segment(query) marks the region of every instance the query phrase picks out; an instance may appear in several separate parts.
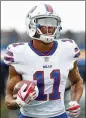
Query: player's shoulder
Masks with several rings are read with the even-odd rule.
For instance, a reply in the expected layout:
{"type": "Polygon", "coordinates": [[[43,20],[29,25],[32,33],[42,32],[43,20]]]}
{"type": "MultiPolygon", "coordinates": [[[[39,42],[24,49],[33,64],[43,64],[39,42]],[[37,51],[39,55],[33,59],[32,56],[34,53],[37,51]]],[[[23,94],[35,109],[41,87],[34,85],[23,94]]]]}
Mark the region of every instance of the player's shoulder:
{"type": "Polygon", "coordinates": [[[65,38],[61,38],[63,39],[59,39],[58,42],[63,46],[67,48],[74,48],[78,45],[76,43],[73,39],[65,38]]]}
{"type": "Polygon", "coordinates": [[[74,40],[73,39],[63,38],[58,40],[60,49],[62,49],[64,53],[68,55],[69,57],[69,55],[73,57],[78,57],[80,54],[80,50],[78,46],[74,40]]]}
{"type": "Polygon", "coordinates": [[[74,40],[72,39],[66,38],[63,38],[59,39],[59,43],[60,42],[64,44],[69,44],[70,42],[70,44],[74,43],[74,40]]]}
{"type": "Polygon", "coordinates": [[[27,43],[23,42],[16,42],[18,43],[13,43],[8,45],[7,48],[7,49],[4,55],[4,63],[8,64],[9,65],[15,63],[17,63],[19,60],[22,54],[22,57],[25,49],[25,45],[27,45],[27,43]]]}
{"type": "Polygon", "coordinates": [[[24,48],[25,46],[26,44],[27,46],[27,42],[16,42],[18,43],[13,43],[8,45],[7,48],[7,50],[16,50],[20,48],[24,48]]]}
{"type": "Polygon", "coordinates": [[[8,51],[18,54],[18,53],[21,54],[24,52],[28,44],[28,42],[16,42],[18,43],[13,43],[8,45],[7,50],[8,51]]]}

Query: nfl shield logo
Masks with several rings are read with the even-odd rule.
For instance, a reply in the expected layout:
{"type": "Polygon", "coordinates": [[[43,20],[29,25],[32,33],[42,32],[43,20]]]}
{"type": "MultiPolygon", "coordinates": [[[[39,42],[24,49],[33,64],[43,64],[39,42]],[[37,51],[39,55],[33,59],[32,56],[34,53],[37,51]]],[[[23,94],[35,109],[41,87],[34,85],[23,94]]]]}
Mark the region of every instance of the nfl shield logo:
{"type": "Polygon", "coordinates": [[[44,57],[44,59],[47,63],[49,61],[49,57],[44,57]]]}

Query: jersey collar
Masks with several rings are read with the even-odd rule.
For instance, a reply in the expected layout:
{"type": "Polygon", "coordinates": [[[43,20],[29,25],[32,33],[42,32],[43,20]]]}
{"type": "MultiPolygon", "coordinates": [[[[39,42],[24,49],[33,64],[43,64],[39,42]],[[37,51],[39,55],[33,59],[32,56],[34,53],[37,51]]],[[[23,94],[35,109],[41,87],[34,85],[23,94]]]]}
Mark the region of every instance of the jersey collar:
{"type": "Polygon", "coordinates": [[[34,46],[31,40],[28,44],[29,46],[37,55],[42,56],[48,56],[53,55],[56,50],[58,46],[58,42],[56,41],[55,40],[53,46],[50,51],[46,52],[41,52],[34,48],[34,46]]]}

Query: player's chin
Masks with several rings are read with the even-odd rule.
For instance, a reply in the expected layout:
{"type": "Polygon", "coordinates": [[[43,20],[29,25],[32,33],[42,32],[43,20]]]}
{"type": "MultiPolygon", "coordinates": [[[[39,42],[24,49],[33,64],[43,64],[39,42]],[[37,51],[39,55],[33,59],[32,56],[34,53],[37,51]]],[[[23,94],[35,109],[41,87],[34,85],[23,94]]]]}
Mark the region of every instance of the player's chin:
{"type": "Polygon", "coordinates": [[[53,42],[46,43],[42,41],[41,41],[44,45],[48,45],[52,43],[53,42]]]}

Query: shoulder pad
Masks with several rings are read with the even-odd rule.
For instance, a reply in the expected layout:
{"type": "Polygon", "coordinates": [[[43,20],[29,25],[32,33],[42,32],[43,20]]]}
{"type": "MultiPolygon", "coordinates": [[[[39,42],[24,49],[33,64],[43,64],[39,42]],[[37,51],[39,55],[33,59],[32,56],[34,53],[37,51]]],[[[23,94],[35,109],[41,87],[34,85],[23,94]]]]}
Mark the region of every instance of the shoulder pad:
{"type": "Polygon", "coordinates": [[[80,50],[78,46],[75,42],[74,40],[66,38],[64,38],[60,40],[68,45],[64,45],[68,47],[70,52],[74,51],[73,52],[73,56],[74,58],[79,57],[80,53],[80,50]]]}
{"type": "Polygon", "coordinates": [[[62,38],[61,41],[64,42],[68,42],[73,43],[73,40],[68,38],[62,38]]]}
{"type": "Polygon", "coordinates": [[[9,44],[7,48],[6,52],[4,56],[4,63],[6,63],[8,65],[16,63],[15,55],[16,51],[14,50],[18,50],[17,47],[17,46],[21,45],[25,45],[24,44],[23,42],[21,42],[17,43],[9,44]]]}

